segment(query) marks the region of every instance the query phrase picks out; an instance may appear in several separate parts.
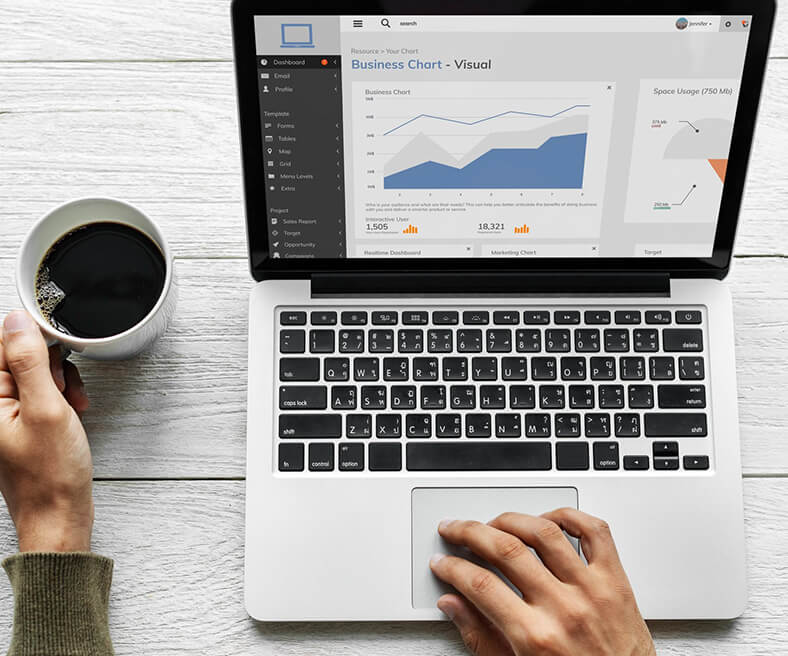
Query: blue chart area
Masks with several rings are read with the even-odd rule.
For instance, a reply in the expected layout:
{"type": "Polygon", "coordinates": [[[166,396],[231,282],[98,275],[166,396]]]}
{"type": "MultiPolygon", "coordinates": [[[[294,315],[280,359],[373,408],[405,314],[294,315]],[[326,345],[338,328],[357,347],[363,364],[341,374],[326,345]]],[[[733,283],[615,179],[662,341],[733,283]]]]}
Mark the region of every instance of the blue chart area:
{"type": "Polygon", "coordinates": [[[463,166],[455,166],[430,160],[391,174],[384,176],[384,188],[391,189],[581,189],[583,185],[588,134],[583,132],[574,134],[549,137],[541,146],[534,148],[492,148],[463,166]]]}

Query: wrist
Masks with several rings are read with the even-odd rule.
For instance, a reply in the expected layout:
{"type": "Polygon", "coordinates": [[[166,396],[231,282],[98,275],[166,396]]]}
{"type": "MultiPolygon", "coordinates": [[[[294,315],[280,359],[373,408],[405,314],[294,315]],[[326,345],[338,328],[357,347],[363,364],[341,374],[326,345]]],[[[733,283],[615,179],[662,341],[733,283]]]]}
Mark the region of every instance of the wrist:
{"type": "Polygon", "coordinates": [[[21,512],[15,519],[19,548],[19,552],[89,552],[91,548],[93,517],[93,506],[92,501],[87,506],[76,509],[61,507],[50,509],[36,509],[30,512],[21,512]]]}

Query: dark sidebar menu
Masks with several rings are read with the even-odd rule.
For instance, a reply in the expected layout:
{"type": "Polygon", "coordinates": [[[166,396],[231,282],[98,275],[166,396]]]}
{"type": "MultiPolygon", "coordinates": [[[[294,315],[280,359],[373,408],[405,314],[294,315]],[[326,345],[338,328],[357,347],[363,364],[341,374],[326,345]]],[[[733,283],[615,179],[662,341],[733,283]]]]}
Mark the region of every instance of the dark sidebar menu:
{"type": "Polygon", "coordinates": [[[346,254],[344,166],[342,119],[341,69],[339,56],[273,56],[258,56],[258,67],[268,229],[270,257],[275,258],[344,258],[346,254]]]}

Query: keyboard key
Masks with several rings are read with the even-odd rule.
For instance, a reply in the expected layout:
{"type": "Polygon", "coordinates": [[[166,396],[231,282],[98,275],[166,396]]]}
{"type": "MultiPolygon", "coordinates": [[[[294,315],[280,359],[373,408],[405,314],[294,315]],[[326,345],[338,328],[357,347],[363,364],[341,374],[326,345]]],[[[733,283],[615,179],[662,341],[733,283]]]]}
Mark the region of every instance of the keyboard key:
{"type": "Polygon", "coordinates": [[[282,358],[279,363],[280,375],[280,380],[285,381],[318,381],[320,376],[320,360],[317,358],[282,358]]]}
{"type": "Polygon", "coordinates": [[[512,351],[512,331],[508,329],[488,329],[486,333],[486,341],[487,351],[490,353],[507,353],[512,351]]]}
{"type": "Polygon", "coordinates": [[[556,310],[554,313],[554,323],[558,325],[576,324],[580,324],[580,312],[571,310],[556,310]]]}
{"type": "Polygon", "coordinates": [[[386,409],[387,405],[387,390],[385,386],[361,386],[361,408],[365,410],[379,410],[386,409]]]}
{"type": "Polygon", "coordinates": [[[341,434],[341,414],[289,414],[279,415],[279,437],[289,439],[312,439],[339,438],[341,434]]]}
{"type": "Polygon", "coordinates": [[[521,435],[521,423],[520,414],[495,414],[495,420],[496,436],[500,438],[519,438],[521,435]]]}
{"type": "Polygon", "coordinates": [[[464,311],[462,315],[463,324],[474,325],[484,325],[489,323],[489,311],[464,311]]]}
{"type": "Polygon", "coordinates": [[[533,325],[536,324],[548,324],[550,320],[550,313],[545,310],[527,310],[523,312],[523,319],[525,324],[533,325]]]}
{"type": "Polygon", "coordinates": [[[548,352],[568,352],[570,349],[571,339],[569,330],[565,329],[547,329],[545,332],[545,350],[548,352]]]}
{"type": "Polygon", "coordinates": [[[701,456],[683,456],[683,465],[685,470],[709,470],[709,460],[708,456],[703,455],[701,456]]]}
{"type": "Polygon", "coordinates": [[[490,414],[467,414],[465,417],[466,437],[471,438],[489,438],[491,434],[492,419],[490,414]]]}
{"type": "Polygon", "coordinates": [[[588,444],[584,442],[561,442],[556,444],[556,468],[560,471],[580,471],[589,469],[589,459],[588,444]]]}
{"type": "Polygon", "coordinates": [[[479,389],[479,404],[481,409],[506,409],[506,388],[502,385],[482,385],[479,389]]]}
{"type": "Polygon", "coordinates": [[[644,417],[645,433],[646,437],[705,437],[707,433],[707,419],[705,413],[646,413],[644,417]]]}
{"type": "Polygon", "coordinates": [[[420,329],[400,329],[398,332],[398,347],[400,353],[419,353],[423,351],[424,347],[424,332],[420,329]]]}
{"type": "Polygon", "coordinates": [[[653,453],[654,457],[679,457],[679,446],[677,442],[657,441],[653,443],[653,453]]]}
{"type": "Polygon", "coordinates": [[[705,375],[704,366],[704,359],[699,356],[683,356],[679,358],[679,377],[683,380],[699,380],[703,379],[705,375]]]}
{"type": "Polygon", "coordinates": [[[578,352],[598,352],[600,349],[600,333],[599,329],[574,329],[575,350],[578,352]]]}
{"type": "Polygon", "coordinates": [[[337,313],[333,311],[313,311],[310,315],[310,320],[313,325],[335,325],[337,322],[337,313]]]}
{"type": "Polygon", "coordinates": [[[411,438],[430,438],[432,435],[432,417],[428,414],[410,414],[406,416],[406,437],[411,438]]]}
{"type": "Polygon", "coordinates": [[[433,311],[432,318],[433,324],[438,325],[456,325],[459,321],[459,315],[457,311],[442,310],[433,311]]]}
{"type": "Polygon", "coordinates": [[[440,409],[446,409],[446,388],[442,385],[425,385],[420,388],[421,409],[425,410],[440,409]]]}
{"type": "Polygon", "coordinates": [[[648,470],[649,466],[649,456],[624,456],[623,461],[624,470],[648,470]]]}
{"type": "Polygon", "coordinates": [[[678,458],[654,458],[654,470],[679,470],[679,462],[678,458]]]}
{"type": "Polygon", "coordinates": [[[645,316],[645,320],[646,324],[671,324],[671,313],[667,310],[657,310],[655,311],[646,311],[645,316]]]}
{"type": "Polygon", "coordinates": [[[378,358],[365,358],[355,358],[353,362],[353,370],[354,380],[360,382],[371,382],[379,380],[379,362],[378,358]]]}
{"type": "Polygon", "coordinates": [[[391,408],[396,410],[407,409],[415,409],[417,401],[417,392],[415,386],[407,385],[395,385],[390,388],[391,408]]]}
{"type": "Polygon", "coordinates": [[[346,436],[349,438],[359,438],[363,439],[370,438],[372,434],[372,414],[348,414],[346,417],[346,436]]]}
{"type": "Polygon", "coordinates": [[[594,387],[590,385],[569,385],[569,407],[575,409],[590,409],[594,408],[594,387]]]}
{"type": "Polygon", "coordinates": [[[672,352],[703,351],[703,341],[702,330],[698,329],[663,329],[663,348],[665,352],[672,352]]]}
{"type": "Polygon", "coordinates": [[[350,363],[349,358],[325,358],[324,363],[324,377],[327,382],[339,382],[349,380],[350,370],[350,363]]]}
{"type": "Polygon", "coordinates": [[[310,352],[315,353],[333,353],[335,346],[333,330],[310,330],[310,352]]]}
{"type": "Polygon", "coordinates": [[[561,373],[562,380],[575,381],[581,381],[586,379],[586,360],[582,357],[562,357],[560,361],[561,373]]]}
{"type": "Polygon", "coordinates": [[[279,471],[285,472],[300,471],[304,471],[304,445],[300,443],[283,443],[278,446],[279,462],[279,471]]]}
{"type": "Polygon", "coordinates": [[[441,438],[458,438],[462,436],[461,427],[461,414],[435,414],[435,429],[436,437],[441,438]]]}
{"type": "Polygon", "coordinates": [[[397,414],[378,414],[376,417],[376,436],[382,439],[401,438],[401,415],[397,414]]]}
{"type": "Polygon", "coordinates": [[[434,357],[415,357],[413,360],[413,379],[416,381],[437,381],[439,377],[439,368],[438,359],[434,357]]]}
{"type": "Polygon", "coordinates": [[[698,310],[677,310],[675,313],[675,319],[677,324],[700,324],[702,319],[701,312],[698,310]]]}
{"type": "Polygon", "coordinates": [[[526,380],[527,376],[527,360],[523,357],[503,357],[501,361],[501,371],[502,379],[506,381],[517,380],[526,380]]]}
{"type": "Polygon", "coordinates": [[[368,320],[368,313],[365,311],[355,310],[357,311],[343,311],[341,314],[341,323],[344,325],[366,325],[368,320]]]}
{"type": "Polygon", "coordinates": [[[650,370],[650,376],[652,380],[673,380],[675,377],[675,359],[671,356],[655,356],[649,358],[650,370]]]}
{"type": "Polygon", "coordinates": [[[368,336],[368,348],[371,353],[392,353],[394,350],[394,334],[393,330],[387,329],[374,329],[369,331],[368,336]]]}
{"type": "Polygon", "coordinates": [[[541,349],[541,331],[538,329],[521,329],[516,331],[515,340],[517,352],[539,352],[541,349]]]}
{"type": "Polygon", "coordinates": [[[438,329],[436,330],[429,330],[427,334],[427,350],[431,353],[448,353],[453,351],[453,332],[449,329],[438,329]]]}
{"type": "Polygon", "coordinates": [[[386,381],[404,381],[409,379],[409,362],[407,358],[383,358],[383,379],[386,381]]]}
{"type": "Polygon", "coordinates": [[[448,381],[463,381],[468,379],[468,362],[466,357],[444,357],[442,361],[443,380],[448,381]]]}
{"type": "Polygon", "coordinates": [[[465,442],[461,443],[412,443],[407,445],[406,457],[408,471],[546,471],[551,469],[552,461],[550,444],[545,442],[520,442],[484,443],[465,442]]]}
{"type": "Polygon", "coordinates": [[[599,399],[599,407],[602,409],[619,409],[624,407],[624,389],[622,385],[600,385],[598,389],[599,399]]]}
{"type": "Polygon", "coordinates": [[[331,391],[331,407],[335,410],[354,410],[357,406],[357,391],[355,386],[332,386],[331,391]]]}
{"type": "Polygon", "coordinates": [[[323,386],[282,386],[279,390],[279,406],[281,410],[325,410],[327,406],[327,389],[323,386]]]}
{"type": "Polygon", "coordinates": [[[635,409],[649,409],[654,407],[654,391],[652,385],[629,385],[628,390],[628,403],[630,408],[635,409]]]}
{"type": "Polygon", "coordinates": [[[310,471],[333,471],[334,467],[334,444],[330,443],[313,443],[309,445],[309,451],[308,455],[310,471]]]}
{"type": "Polygon", "coordinates": [[[591,380],[613,380],[616,376],[616,362],[614,357],[590,357],[590,370],[591,380]]]}
{"type": "Polygon", "coordinates": [[[565,407],[565,391],[563,385],[541,385],[539,388],[539,400],[541,409],[561,409],[565,407]]]}
{"type": "Polygon", "coordinates": [[[705,386],[701,385],[658,385],[658,407],[672,409],[679,408],[706,408],[706,397],[705,386]]]}
{"type": "Polygon", "coordinates": [[[633,332],[633,347],[636,352],[654,352],[658,350],[659,345],[658,330],[656,329],[635,329],[633,332]]]}
{"type": "Polygon", "coordinates": [[[478,381],[482,381],[497,380],[497,359],[493,357],[474,357],[472,360],[471,365],[473,380],[478,381]]]}
{"type": "Polygon", "coordinates": [[[641,324],[641,312],[637,310],[620,310],[614,312],[614,320],[616,324],[629,325],[641,324]]]}
{"type": "Polygon", "coordinates": [[[524,415],[525,429],[525,434],[527,438],[540,437],[538,438],[550,437],[551,433],[551,415],[544,413],[527,413],[524,415]]]}
{"type": "Polygon", "coordinates": [[[280,352],[289,354],[296,353],[305,353],[305,348],[306,336],[304,330],[282,330],[280,333],[280,352]]]}
{"type": "Polygon", "coordinates": [[[280,325],[306,325],[306,312],[300,311],[282,311],[279,316],[280,325]]]}
{"type": "Polygon", "coordinates": [[[575,413],[569,414],[555,414],[555,435],[559,438],[572,438],[580,436],[581,426],[580,414],[575,413]]]}
{"type": "Polygon", "coordinates": [[[476,388],[471,385],[454,385],[450,387],[450,403],[452,409],[475,409],[476,405],[476,388]]]}
{"type": "Polygon", "coordinates": [[[619,470],[619,445],[614,442],[595,442],[593,446],[594,470],[619,470]]]}
{"type": "Polygon", "coordinates": [[[584,320],[587,325],[599,325],[610,324],[611,320],[611,315],[609,311],[603,310],[587,310],[584,314],[584,320]]]}
{"type": "Polygon", "coordinates": [[[339,452],[338,459],[339,465],[338,467],[340,471],[364,471],[364,448],[363,444],[353,443],[349,444],[343,443],[339,445],[339,452]]]}
{"type": "Polygon", "coordinates": [[[360,353],[364,351],[364,330],[341,330],[339,333],[339,351],[342,353],[360,353]]]}
{"type": "Polygon", "coordinates": [[[398,444],[373,443],[369,445],[369,471],[400,471],[402,468],[402,451],[400,445],[398,444]]]}
{"type": "Polygon", "coordinates": [[[531,359],[532,373],[532,379],[537,381],[544,380],[556,380],[556,359],[553,357],[534,357],[531,359]]]}
{"type": "Polygon", "coordinates": [[[625,352],[629,351],[629,333],[628,329],[604,329],[604,344],[606,352],[625,352]]]}
{"type": "Polygon", "coordinates": [[[519,312],[510,310],[506,310],[504,311],[495,311],[493,314],[493,322],[498,325],[516,325],[520,322],[519,312]]]}
{"type": "Polygon", "coordinates": [[[622,380],[644,380],[646,375],[644,358],[640,357],[621,357],[619,361],[620,367],[620,375],[622,380]]]}
{"type": "Polygon", "coordinates": [[[513,385],[509,387],[510,399],[510,409],[533,409],[535,406],[535,387],[532,385],[513,385]]]}
{"type": "Polygon", "coordinates": [[[372,313],[372,325],[395,325],[398,321],[398,312],[394,311],[376,311],[372,313]]]}
{"type": "Polygon", "coordinates": [[[616,437],[640,437],[640,415],[635,413],[616,413],[614,417],[614,428],[616,437]]]}
{"type": "Polygon", "coordinates": [[[585,436],[594,438],[601,437],[610,437],[610,415],[606,413],[587,413],[585,416],[585,436]]]}
{"type": "Polygon", "coordinates": [[[462,353],[469,352],[482,352],[482,331],[478,329],[461,329],[457,331],[457,350],[462,353]]]}
{"type": "Polygon", "coordinates": [[[403,311],[402,316],[402,323],[406,325],[424,325],[428,323],[428,312],[424,311],[403,311]]]}

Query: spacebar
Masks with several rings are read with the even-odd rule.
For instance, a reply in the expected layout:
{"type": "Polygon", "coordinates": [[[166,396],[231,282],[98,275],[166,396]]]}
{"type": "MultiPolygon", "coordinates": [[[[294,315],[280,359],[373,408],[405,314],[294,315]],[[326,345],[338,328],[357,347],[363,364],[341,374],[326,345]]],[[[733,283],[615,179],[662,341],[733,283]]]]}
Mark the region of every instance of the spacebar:
{"type": "Polygon", "coordinates": [[[408,471],[443,471],[550,470],[552,463],[550,442],[491,443],[445,443],[411,443],[407,445],[406,458],[408,471]]]}

